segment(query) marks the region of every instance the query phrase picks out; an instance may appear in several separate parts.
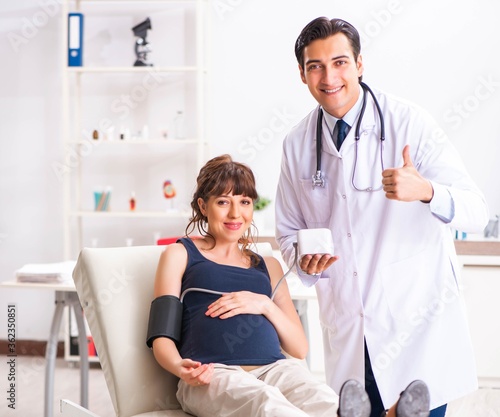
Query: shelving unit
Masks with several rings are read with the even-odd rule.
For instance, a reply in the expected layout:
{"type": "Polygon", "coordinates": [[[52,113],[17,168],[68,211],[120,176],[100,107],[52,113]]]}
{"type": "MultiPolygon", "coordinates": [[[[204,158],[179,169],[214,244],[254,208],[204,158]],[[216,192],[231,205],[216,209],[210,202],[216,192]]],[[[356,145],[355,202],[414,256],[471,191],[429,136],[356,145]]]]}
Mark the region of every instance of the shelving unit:
{"type": "MultiPolygon", "coordinates": [[[[123,246],[133,240],[133,244],[154,244],[154,238],[181,234],[190,214],[189,203],[197,173],[209,154],[209,141],[207,135],[207,61],[209,0],[63,0],[61,6],[63,57],[62,84],[62,127],[64,159],[54,170],[64,184],[64,259],[75,259],[84,246],[123,246]],[[83,63],[81,67],[68,66],[68,15],[71,11],[84,14],[83,63]],[[133,67],[135,38],[132,27],[150,17],[152,27],[146,36],[153,49],[147,58],[154,66],[133,67]],[[99,187],[112,189],[109,211],[95,211],[93,193],[99,187]],[[186,138],[173,138],[173,118],[180,109],[185,114],[186,138]],[[164,180],[171,180],[177,191],[176,197],[169,201],[162,196],[164,180]],[[132,190],[136,195],[136,210],[130,211],[129,200],[132,190]],[[119,134],[129,132],[129,138],[121,139],[119,134]],[[98,131],[99,140],[93,138],[93,131],[98,131]]],[[[67,353],[66,359],[77,360],[77,356],[67,353]]]]}

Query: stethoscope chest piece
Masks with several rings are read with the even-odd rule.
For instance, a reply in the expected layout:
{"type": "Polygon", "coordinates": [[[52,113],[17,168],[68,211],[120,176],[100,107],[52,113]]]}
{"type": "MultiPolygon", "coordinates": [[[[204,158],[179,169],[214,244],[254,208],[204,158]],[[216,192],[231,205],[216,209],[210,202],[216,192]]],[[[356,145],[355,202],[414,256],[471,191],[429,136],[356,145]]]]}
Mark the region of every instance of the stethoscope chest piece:
{"type": "Polygon", "coordinates": [[[316,172],[312,177],[312,186],[314,190],[316,187],[320,187],[324,188],[325,186],[325,179],[324,179],[321,171],[316,171],[316,172]]]}

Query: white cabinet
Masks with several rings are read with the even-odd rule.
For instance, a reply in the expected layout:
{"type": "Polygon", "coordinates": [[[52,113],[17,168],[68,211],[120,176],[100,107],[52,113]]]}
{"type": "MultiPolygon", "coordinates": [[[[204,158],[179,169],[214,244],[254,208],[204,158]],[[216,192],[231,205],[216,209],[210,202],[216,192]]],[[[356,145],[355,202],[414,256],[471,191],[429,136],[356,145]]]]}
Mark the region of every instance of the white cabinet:
{"type": "MultiPolygon", "coordinates": [[[[159,237],[182,235],[191,211],[189,205],[198,172],[209,154],[207,133],[207,29],[209,0],[76,0],[62,0],[62,74],[61,83],[62,99],[61,124],[65,159],[51,166],[63,185],[65,259],[75,259],[84,246],[116,246],[153,244],[159,237]],[[83,62],[81,66],[68,66],[68,13],[81,13],[83,17],[83,62]],[[136,37],[132,28],[149,18],[152,28],[145,33],[151,49],[147,57],[152,66],[134,66],[136,37]],[[174,119],[180,111],[184,115],[183,137],[177,137],[174,119]],[[170,180],[176,191],[175,198],[165,199],[163,184],[170,180]],[[134,211],[129,203],[133,192],[135,199],[134,211]]],[[[73,326],[70,316],[66,341],[66,360],[78,359],[71,347],[73,326]]]]}
{"type": "Polygon", "coordinates": [[[190,212],[189,202],[198,171],[208,155],[206,96],[206,66],[208,0],[107,1],[97,0],[66,1],[62,3],[63,67],[62,78],[62,119],[64,160],[52,167],[64,185],[64,220],[65,257],[74,260],[83,246],[123,246],[127,244],[152,244],[157,237],[182,234],[190,212]],[[83,66],[68,66],[68,13],[83,13],[83,66]],[[136,38],[132,28],[147,18],[151,19],[151,27],[146,36],[152,50],[147,56],[153,66],[133,67],[136,57],[134,51],[136,38]],[[175,138],[174,119],[179,111],[183,111],[185,138],[175,138]],[[171,199],[164,198],[163,185],[169,179],[175,187],[176,196],[171,199]],[[95,198],[101,191],[108,192],[108,210],[102,210],[95,198]],[[130,210],[131,193],[135,194],[135,210],[130,210]]]}
{"type": "Polygon", "coordinates": [[[480,386],[500,388],[500,327],[499,323],[500,313],[500,305],[499,301],[500,291],[500,256],[460,256],[459,258],[463,265],[462,274],[463,295],[466,306],[473,346],[476,359],[478,377],[480,386]]]}

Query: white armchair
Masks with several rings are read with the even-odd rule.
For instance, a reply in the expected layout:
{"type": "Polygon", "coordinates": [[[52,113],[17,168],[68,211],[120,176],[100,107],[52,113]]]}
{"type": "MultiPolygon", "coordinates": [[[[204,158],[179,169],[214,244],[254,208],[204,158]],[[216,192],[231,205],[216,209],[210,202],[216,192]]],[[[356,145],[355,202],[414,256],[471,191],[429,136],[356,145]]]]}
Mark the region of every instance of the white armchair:
{"type": "MultiPolygon", "coordinates": [[[[139,246],[116,248],[86,248],[81,251],[73,275],[78,295],[91,331],[115,412],[117,417],[175,417],[190,416],[181,410],[176,398],[177,378],[159,366],[145,344],[150,305],[152,300],[155,274],[160,255],[165,246],[139,246]]],[[[69,400],[61,400],[61,414],[66,417],[100,417],[69,400]]],[[[264,257],[273,253],[269,243],[259,243],[257,249],[264,257]]]]}

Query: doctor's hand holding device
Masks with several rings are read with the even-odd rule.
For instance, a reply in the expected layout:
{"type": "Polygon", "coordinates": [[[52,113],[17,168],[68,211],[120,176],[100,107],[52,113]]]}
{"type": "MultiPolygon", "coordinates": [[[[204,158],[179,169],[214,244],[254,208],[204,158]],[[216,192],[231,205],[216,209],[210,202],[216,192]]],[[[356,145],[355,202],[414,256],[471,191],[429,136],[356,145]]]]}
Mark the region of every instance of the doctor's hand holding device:
{"type": "Polygon", "coordinates": [[[297,232],[297,244],[298,248],[296,248],[298,260],[298,267],[303,271],[310,275],[320,275],[322,271],[328,269],[339,257],[334,255],[334,246],[331,231],[325,228],[320,228],[316,229],[302,229],[297,232]]]}

